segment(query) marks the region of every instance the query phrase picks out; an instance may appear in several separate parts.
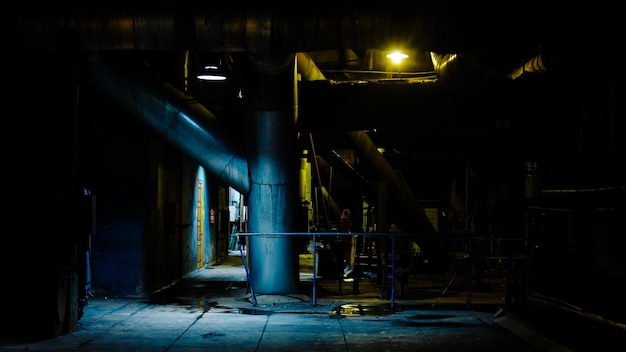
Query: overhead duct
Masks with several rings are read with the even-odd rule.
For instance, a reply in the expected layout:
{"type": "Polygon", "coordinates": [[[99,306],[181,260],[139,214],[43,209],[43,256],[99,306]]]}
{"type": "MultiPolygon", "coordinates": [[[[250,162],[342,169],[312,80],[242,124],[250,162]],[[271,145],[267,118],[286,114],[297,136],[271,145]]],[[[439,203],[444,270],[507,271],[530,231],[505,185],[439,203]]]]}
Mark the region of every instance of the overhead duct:
{"type": "Polygon", "coordinates": [[[298,72],[301,76],[303,80],[307,81],[326,80],[326,78],[319,68],[315,63],[308,53],[298,52],[296,55],[298,72]]]}
{"type": "Polygon", "coordinates": [[[106,61],[101,55],[94,54],[90,57],[89,68],[94,84],[111,98],[139,118],[161,136],[178,147],[224,182],[243,194],[247,194],[250,188],[247,160],[243,148],[233,142],[238,140],[226,128],[222,127],[215,116],[199,103],[167,83],[142,77],[134,71],[122,68],[121,64],[114,65],[106,61]]]}
{"type": "Polygon", "coordinates": [[[514,65],[507,66],[503,68],[493,63],[488,62],[488,60],[475,55],[451,54],[442,54],[431,52],[431,57],[433,64],[434,70],[437,75],[437,82],[447,89],[451,91],[459,93],[472,92],[476,89],[482,88],[486,84],[493,81],[491,80],[504,78],[509,72],[514,65]]]}
{"type": "MultiPolygon", "coordinates": [[[[55,4],[11,10],[11,15],[0,22],[0,37],[5,45],[38,50],[53,50],[67,48],[85,51],[116,50],[191,50],[221,52],[248,52],[264,54],[272,53],[301,52],[347,48],[355,50],[377,49],[388,50],[390,46],[410,48],[445,54],[480,55],[485,58],[495,54],[511,57],[544,42],[550,36],[546,29],[558,26],[542,26],[553,18],[545,11],[519,11],[517,6],[428,4],[408,5],[404,2],[382,6],[368,6],[368,2],[355,4],[330,3],[300,11],[283,8],[270,8],[270,4],[262,1],[242,4],[225,4],[162,5],[134,8],[125,4],[121,7],[93,8],[67,7],[55,4]]],[[[565,42],[577,40],[576,19],[562,19],[558,30],[570,35],[558,38],[565,42]]],[[[525,58],[518,58],[515,67],[525,58]]]]}

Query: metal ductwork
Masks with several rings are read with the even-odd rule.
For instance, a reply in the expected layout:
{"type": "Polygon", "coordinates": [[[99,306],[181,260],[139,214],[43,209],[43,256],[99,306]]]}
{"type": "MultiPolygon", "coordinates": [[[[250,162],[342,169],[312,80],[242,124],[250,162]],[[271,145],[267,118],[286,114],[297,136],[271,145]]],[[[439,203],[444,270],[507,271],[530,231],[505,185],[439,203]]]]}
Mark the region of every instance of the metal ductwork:
{"type": "Polygon", "coordinates": [[[315,63],[308,53],[299,52],[296,53],[297,65],[298,72],[301,76],[302,80],[309,81],[326,80],[326,78],[319,68],[315,63]]]}
{"type": "Polygon", "coordinates": [[[239,145],[233,142],[237,140],[228,130],[221,126],[217,118],[202,105],[167,83],[142,77],[134,71],[124,68],[120,62],[116,65],[109,62],[101,54],[94,54],[90,57],[89,68],[95,86],[144,122],[159,135],[175,145],[224,182],[243,194],[247,194],[250,188],[250,182],[248,172],[248,164],[245,153],[239,145]]]}
{"type": "Polygon", "coordinates": [[[496,79],[502,79],[509,73],[514,66],[514,64],[499,66],[503,61],[492,62],[488,62],[487,58],[483,58],[475,55],[451,54],[445,53],[443,54],[431,52],[431,57],[434,69],[437,76],[437,82],[450,91],[462,94],[472,92],[483,87],[486,83],[491,82],[496,79]]]}

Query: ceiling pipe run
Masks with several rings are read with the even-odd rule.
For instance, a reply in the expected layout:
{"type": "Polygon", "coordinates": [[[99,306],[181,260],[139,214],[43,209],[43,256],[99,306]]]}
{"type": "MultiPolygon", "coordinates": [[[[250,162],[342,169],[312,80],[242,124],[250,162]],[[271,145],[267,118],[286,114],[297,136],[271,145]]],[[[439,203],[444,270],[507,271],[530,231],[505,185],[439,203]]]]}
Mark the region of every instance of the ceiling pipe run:
{"type": "MultiPolygon", "coordinates": [[[[137,8],[122,7],[102,9],[68,8],[55,4],[42,7],[12,10],[10,17],[0,22],[0,39],[5,46],[37,50],[69,49],[83,51],[122,50],[149,50],[153,51],[190,50],[205,52],[245,52],[257,55],[278,54],[349,48],[353,50],[404,48],[415,48],[441,56],[452,55],[455,65],[440,65],[438,71],[446,79],[460,73],[458,79],[465,77],[488,79],[494,65],[508,73],[530,57],[529,50],[534,50],[551,36],[547,29],[558,27],[561,43],[579,39],[575,17],[562,19],[557,27],[547,11],[521,11],[515,6],[443,5],[431,4],[407,5],[403,2],[387,3],[383,6],[368,6],[367,2],[357,4],[323,4],[305,11],[275,8],[262,1],[253,3],[230,5],[196,4],[187,6],[165,5],[137,8]],[[549,20],[552,26],[543,25],[549,20]]],[[[318,75],[315,80],[325,78],[316,71],[318,75]]],[[[449,56],[445,61],[451,63],[449,56]]]]}

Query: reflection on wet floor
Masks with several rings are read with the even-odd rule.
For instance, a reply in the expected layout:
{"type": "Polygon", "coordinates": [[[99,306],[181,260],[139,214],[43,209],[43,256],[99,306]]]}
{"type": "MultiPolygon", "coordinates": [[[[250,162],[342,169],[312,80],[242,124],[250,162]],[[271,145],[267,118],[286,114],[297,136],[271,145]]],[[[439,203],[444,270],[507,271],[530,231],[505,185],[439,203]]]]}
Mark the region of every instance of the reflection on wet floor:
{"type": "MultiPolygon", "coordinates": [[[[436,307],[444,309],[467,309],[495,313],[505,300],[506,289],[503,279],[494,277],[482,290],[470,289],[464,274],[453,277],[446,275],[434,275],[417,272],[411,274],[403,297],[398,296],[396,291],[392,289],[392,279],[383,280],[359,275],[357,270],[351,275],[337,279],[330,279],[320,275],[313,276],[312,254],[300,254],[300,280],[297,292],[289,295],[252,295],[241,256],[235,251],[229,256],[217,264],[198,270],[184,278],[154,293],[150,299],[150,303],[185,305],[207,309],[216,309],[224,306],[223,300],[233,300],[250,304],[250,312],[266,308],[272,309],[276,302],[298,302],[314,306],[326,305],[330,302],[339,302],[342,308],[340,314],[373,314],[382,315],[410,309],[432,309],[436,307]],[[391,301],[392,291],[395,297],[391,301]]],[[[335,314],[334,307],[328,307],[328,314],[335,314]]]]}
{"type": "Polygon", "coordinates": [[[350,316],[356,315],[361,316],[371,315],[376,316],[382,316],[395,313],[390,307],[386,307],[383,305],[374,305],[352,304],[344,304],[334,308],[331,314],[340,314],[350,316]]]}

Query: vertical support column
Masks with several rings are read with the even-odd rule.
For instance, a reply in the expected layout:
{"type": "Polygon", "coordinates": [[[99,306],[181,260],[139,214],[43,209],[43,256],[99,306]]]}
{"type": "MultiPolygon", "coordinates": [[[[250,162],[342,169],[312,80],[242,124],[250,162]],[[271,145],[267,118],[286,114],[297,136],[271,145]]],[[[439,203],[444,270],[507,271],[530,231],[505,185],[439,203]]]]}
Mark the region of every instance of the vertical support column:
{"type": "Polygon", "coordinates": [[[248,251],[250,279],[256,294],[284,294],[297,292],[299,281],[299,259],[296,244],[297,237],[283,234],[294,231],[295,215],[300,206],[298,190],[299,160],[295,122],[296,72],[295,53],[280,58],[270,57],[249,56],[250,67],[243,96],[246,102],[246,143],[251,183],[249,197],[249,221],[248,228],[251,233],[268,234],[263,236],[249,236],[248,251]]]}

